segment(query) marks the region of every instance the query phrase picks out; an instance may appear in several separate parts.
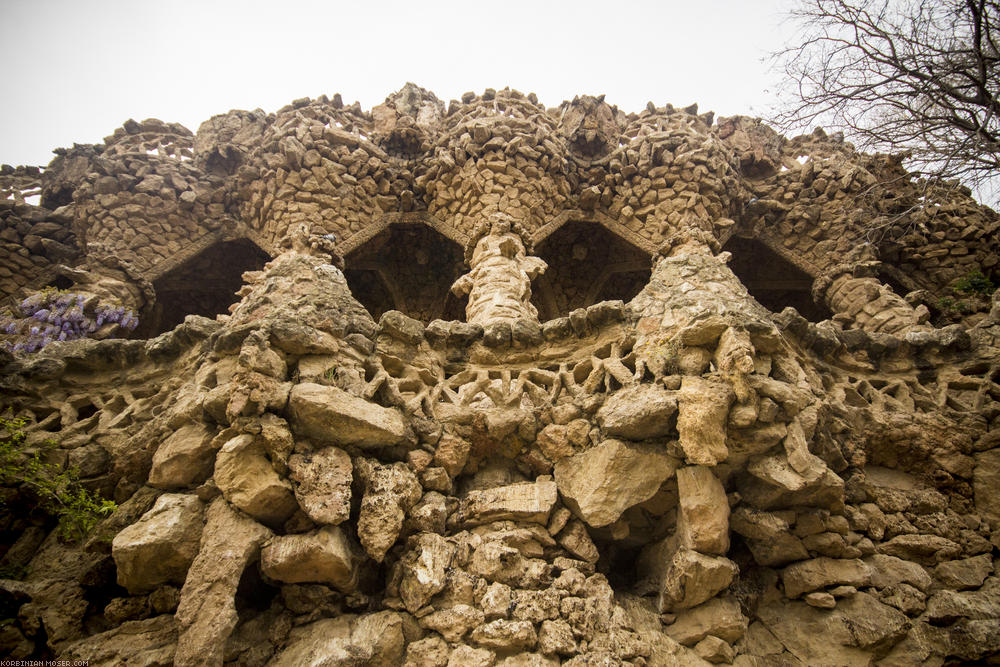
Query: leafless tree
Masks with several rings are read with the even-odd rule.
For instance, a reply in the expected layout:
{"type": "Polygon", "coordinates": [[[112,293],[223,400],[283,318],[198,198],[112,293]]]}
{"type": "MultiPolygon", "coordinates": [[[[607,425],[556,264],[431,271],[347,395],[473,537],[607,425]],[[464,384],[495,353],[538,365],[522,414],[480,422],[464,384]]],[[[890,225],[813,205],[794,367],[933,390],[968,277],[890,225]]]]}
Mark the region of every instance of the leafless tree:
{"type": "Polygon", "coordinates": [[[779,95],[781,105],[774,119],[786,132],[818,125],[841,131],[863,150],[908,154],[907,167],[933,177],[959,180],[975,189],[994,191],[1000,171],[1000,49],[1000,2],[984,0],[801,0],[791,12],[791,19],[798,29],[796,42],[774,56],[787,77],[779,95]]]}

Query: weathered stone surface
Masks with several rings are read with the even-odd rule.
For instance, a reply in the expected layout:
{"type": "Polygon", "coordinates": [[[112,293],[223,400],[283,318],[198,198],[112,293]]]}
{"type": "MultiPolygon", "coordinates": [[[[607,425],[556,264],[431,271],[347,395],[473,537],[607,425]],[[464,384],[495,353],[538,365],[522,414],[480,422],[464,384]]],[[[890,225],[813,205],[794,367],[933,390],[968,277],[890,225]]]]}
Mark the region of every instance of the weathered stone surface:
{"type": "Polygon", "coordinates": [[[961,554],[961,547],[953,541],[936,535],[908,534],[895,537],[890,540],[879,545],[878,550],[881,553],[920,563],[928,566],[955,558],[961,554]]]}
{"type": "Polygon", "coordinates": [[[344,592],[353,592],[357,583],[359,558],[356,549],[342,529],[335,526],[325,526],[316,531],[303,534],[274,537],[261,551],[261,570],[268,578],[287,583],[318,583],[329,584],[344,592]]]}
{"type": "Polygon", "coordinates": [[[600,555],[598,550],[589,535],[586,528],[582,522],[574,519],[570,521],[567,525],[558,535],[558,543],[574,556],[590,563],[596,563],[600,555]]]}
{"type": "Polygon", "coordinates": [[[410,436],[409,430],[398,411],[378,405],[333,387],[309,383],[304,383],[293,386],[289,399],[289,421],[295,433],[321,441],[338,445],[350,445],[362,447],[379,447],[400,444],[410,436]]]}
{"type": "Polygon", "coordinates": [[[1000,494],[995,492],[1000,486],[1000,447],[987,451],[975,453],[975,465],[973,483],[975,504],[978,511],[983,518],[990,522],[994,530],[1000,529],[1000,494]]]}
{"type": "Polygon", "coordinates": [[[871,579],[871,571],[865,563],[857,559],[835,559],[822,557],[791,564],[782,571],[782,579],[786,596],[794,599],[805,593],[836,585],[867,586],[871,579]]]}
{"type": "Polygon", "coordinates": [[[203,526],[203,505],[195,495],[165,494],[158,498],[155,505],[135,523],[121,531],[112,541],[112,553],[118,573],[118,583],[134,594],[151,591],[165,583],[183,583],[189,568],[198,552],[203,526]]]}
{"type": "Polygon", "coordinates": [[[708,635],[713,635],[731,643],[735,642],[745,635],[748,625],[748,620],[742,613],[738,602],[732,597],[718,597],[678,613],[674,622],[664,628],[667,634],[685,646],[692,646],[708,635]]]}
{"type": "Polygon", "coordinates": [[[678,527],[678,534],[683,547],[704,553],[720,555],[726,553],[729,548],[729,519],[730,511],[725,489],[709,467],[697,466],[689,466],[677,470],[677,480],[679,500],[678,527]]]}
{"type": "Polygon", "coordinates": [[[88,661],[92,664],[101,665],[125,664],[122,660],[127,659],[129,663],[139,665],[172,665],[176,649],[177,635],[176,624],[173,615],[162,615],[149,619],[125,622],[118,627],[74,642],[65,647],[60,654],[60,659],[67,661],[88,661]]]}
{"type": "Polygon", "coordinates": [[[680,445],[688,462],[696,465],[713,466],[725,460],[728,456],[728,449],[726,445],[726,422],[730,405],[734,399],[733,391],[724,381],[693,376],[684,376],[678,396],[679,411],[677,425],[680,445]]]}
{"type": "Polygon", "coordinates": [[[426,605],[434,595],[443,590],[446,584],[446,575],[451,566],[455,551],[455,547],[438,534],[425,533],[412,538],[409,551],[400,563],[402,574],[399,586],[399,594],[407,610],[414,613],[426,605]]]}
{"type": "Polygon", "coordinates": [[[507,519],[527,521],[545,525],[557,500],[557,484],[550,479],[546,478],[530,483],[519,483],[478,491],[471,491],[463,502],[460,511],[464,522],[469,525],[507,519]]]}
{"type": "Polygon", "coordinates": [[[631,440],[643,440],[667,435],[673,431],[674,423],[673,417],[677,411],[677,400],[674,394],[657,385],[637,384],[617,391],[608,398],[597,414],[598,422],[609,436],[631,440]]]}
{"type": "Polygon", "coordinates": [[[591,527],[602,527],[617,521],[625,510],[652,497],[666,480],[672,475],[678,464],[677,460],[656,446],[612,440],[606,440],[599,445],[574,456],[560,460],[555,467],[555,480],[565,504],[591,527]],[[620,483],[621,479],[631,480],[626,486],[620,483]]]}
{"type": "Polygon", "coordinates": [[[215,457],[215,450],[211,445],[214,433],[202,424],[188,424],[175,431],[162,442],[154,454],[149,477],[149,485],[163,489],[174,489],[183,488],[202,481],[210,475],[215,457]]]}
{"type": "Polygon", "coordinates": [[[404,654],[405,640],[402,620],[399,614],[386,611],[360,617],[348,616],[322,620],[294,629],[290,635],[287,647],[278,654],[270,664],[276,667],[346,667],[350,665],[390,665],[401,664],[404,654]]]}
{"type": "Polygon", "coordinates": [[[298,507],[290,483],[278,475],[266,455],[262,443],[250,435],[240,435],[226,442],[220,450],[216,460],[214,479],[225,498],[236,507],[271,527],[277,527],[292,515],[298,507]]]}
{"type": "Polygon", "coordinates": [[[906,583],[914,586],[922,591],[927,592],[933,584],[933,580],[919,564],[903,560],[892,556],[881,554],[875,554],[864,559],[864,563],[869,567],[871,585],[880,588],[888,587],[901,583],[906,583]]]}
{"type": "Polygon", "coordinates": [[[367,553],[376,561],[381,562],[389,548],[394,544],[402,528],[406,514],[422,497],[422,489],[418,480],[405,464],[382,465],[375,461],[359,458],[355,464],[365,486],[357,527],[359,540],[367,553]]]}
{"type": "Polygon", "coordinates": [[[288,461],[290,476],[294,483],[294,493],[299,505],[309,518],[320,524],[337,525],[346,520],[350,514],[351,486],[353,475],[353,467],[349,456],[344,451],[334,447],[326,447],[308,454],[297,454],[290,457],[288,461]]]}
{"type": "Polygon", "coordinates": [[[934,577],[946,587],[955,590],[964,590],[981,587],[987,576],[992,573],[994,568],[992,554],[983,554],[975,557],[941,563],[934,568],[934,577]]]}
{"type": "Polygon", "coordinates": [[[179,639],[175,662],[178,667],[222,664],[225,642],[236,626],[238,619],[235,603],[235,594],[245,568],[258,558],[261,544],[272,534],[267,528],[234,511],[224,499],[216,498],[206,511],[206,521],[199,552],[187,573],[176,614],[179,639]]]}
{"type": "Polygon", "coordinates": [[[525,621],[510,621],[501,619],[490,622],[476,628],[472,633],[471,637],[472,641],[481,646],[503,651],[522,650],[529,650],[535,646],[538,638],[532,623],[525,621]]]}
{"type": "Polygon", "coordinates": [[[701,554],[693,551],[681,549],[673,555],[664,574],[660,590],[659,603],[660,610],[664,612],[691,608],[704,602],[729,586],[739,570],[733,562],[725,558],[701,554]]]}
{"type": "Polygon", "coordinates": [[[459,604],[442,610],[435,611],[420,618],[419,622],[422,628],[437,631],[447,640],[453,642],[461,642],[469,631],[483,623],[485,619],[483,612],[469,605],[459,604]]]}

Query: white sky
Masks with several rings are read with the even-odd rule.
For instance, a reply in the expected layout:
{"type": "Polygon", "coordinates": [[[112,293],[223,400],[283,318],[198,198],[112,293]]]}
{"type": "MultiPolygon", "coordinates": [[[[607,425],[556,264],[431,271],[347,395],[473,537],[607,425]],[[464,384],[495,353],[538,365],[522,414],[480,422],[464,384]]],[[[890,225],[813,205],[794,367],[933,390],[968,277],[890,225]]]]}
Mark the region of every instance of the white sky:
{"type": "Polygon", "coordinates": [[[720,115],[763,115],[776,82],[764,58],[784,42],[780,16],[789,0],[533,1],[402,1],[241,0],[0,0],[0,56],[6,75],[0,98],[0,163],[47,165],[54,147],[99,142],[127,119],[158,118],[196,129],[203,120],[233,108],[275,110],[296,98],[340,92],[348,105],[356,99],[368,110],[410,80],[448,101],[466,92],[510,86],[525,93],[534,92],[550,108],[577,94],[607,94],[607,101],[626,111],[640,111],[648,101],[685,106],[693,102],[720,115]]]}

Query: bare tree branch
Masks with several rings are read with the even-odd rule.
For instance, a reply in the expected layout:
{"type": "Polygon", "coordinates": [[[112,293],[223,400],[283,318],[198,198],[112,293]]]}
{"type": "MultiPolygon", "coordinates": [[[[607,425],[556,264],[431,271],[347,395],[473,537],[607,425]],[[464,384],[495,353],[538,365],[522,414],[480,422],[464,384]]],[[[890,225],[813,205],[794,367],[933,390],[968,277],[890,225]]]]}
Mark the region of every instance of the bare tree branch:
{"type": "Polygon", "coordinates": [[[995,0],[801,0],[789,15],[799,29],[797,43],[775,54],[775,62],[787,77],[778,95],[782,105],[771,119],[785,131],[805,130],[818,124],[842,132],[864,150],[908,154],[908,167],[942,179],[958,179],[981,191],[1000,174],[1000,4],[995,0]]]}

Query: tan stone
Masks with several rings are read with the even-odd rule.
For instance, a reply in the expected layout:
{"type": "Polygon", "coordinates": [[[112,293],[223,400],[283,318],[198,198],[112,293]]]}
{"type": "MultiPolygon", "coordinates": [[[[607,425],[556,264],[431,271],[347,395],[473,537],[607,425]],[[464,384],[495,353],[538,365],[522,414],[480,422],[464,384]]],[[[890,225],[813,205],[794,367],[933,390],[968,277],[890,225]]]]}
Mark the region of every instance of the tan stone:
{"type": "Polygon", "coordinates": [[[786,596],[794,599],[805,593],[835,585],[866,586],[871,580],[871,571],[865,563],[857,559],[835,559],[823,557],[795,563],[786,567],[781,574],[786,596]]]}
{"type": "Polygon", "coordinates": [[[729,548],[729,519],[730,511],[725,489],[710,468],[699,466],[689,466],[677,470],[677,480],[679,500],[678,531],[680,542],[683,547],[704,553],[720,555],[725,554],[729,548]]]}
{"type": "Polygon", "coordinates": [[[469,492],[460,509],[460,514],[464,523],[470,525],[500,520],[513,519],[543,524],[547,524],[549,516],[557,500],[557,486],[550,478],[544,477],[535,482],[526,482],[469,492]]]}
{"type": "Polygon", "coordinates": [[[336,525],[346,520],[350,513],[351,489],[353,467],[350,458],[344,451],[334,447],[326,447],[308,454],[296,454],[289,458],[290,477],[294,483],[294,493],[300,507],[313,521],[322,524],[336,525]]]}
{"type": "Polygon", "coordinates": [[[593,527],[603,527],[616,521],[625,510],[651,498],[673,473],[678,461],[656,446],[612,440],[606,440],[599,445],[574,456],[563,459],[555,465],[555,479],[564,502],[578,516],[593,527]],[[631,480],[627,485],[619,484],[620,479],[631,480]]]}
{"type": "Polygon", "coordinates": [[[246,434],[235,437],[224,444],[217,455],[214,476],[215,481],[225,498],[236,507],[271,527],[278,527],[298,509],[291,485],[288,481],[279,477],[265,453],[262,444],[252,436],[246,434]]]}
{"type": "Polygon", "coordinates": [[[310,533],[275,537],[261,551],[261,570],[268,578],[287,583],[318,583],[329,584],[344,592],[352,592],[357,584],[359,558],[347,535],[339,527],[327,526],[310,533]]]}
{"type": "Polygon", "coordinates": [[[347,393],[337,388],[310,383],[303,383],[294,386],[289,397],[288,418],[294,432],[319,441],[343,446],[376,447],[396,445],[410,437],[408,428],[397,411],[383,407],[347,393]]]}
{"type": "Polygon", "coordinates": [[[675,552],[665,571],[660,589],[659,606],[661,612],[673,611],[694,607],[708,600],[729,586],[738,572],[736,565],[726,558],[705,555],[697,552],[682,549],[675,552]]]}
{"type": "Polygon", "coordinates": [[[608,435],[630,440],[641,440],[664,436],[672,432],[674,427],[673,417],[677,411],[677,400],[674,394],[657,385],[645,384],[637,384],[620,390],[610,395],[597,414],[597,421],[608,435]]]}
{"type": "Polygon", "coordinates": [[[163,489],[172,489],[183,488],[201,482],[211,474],[215,456],[215,449],[210,445],[214,434],[203,424],[187,424],[175,431],[161,443],[153,457],[149,478],[149,485],[163,489]]]}
{"type": "Polygon", "coordinates": [[[680,445],[688,462],[695,465],[713,466],[725,460],[728,456],[728,449],[726,445],[726,426],[729,407],[734,398],[733,391],[726,382],[716,379],[708,379],[696,376],[684,376],[678,396],[678,411],[677,427],[680,445]]]}
{"type": "Polygon", "coordinates": [[[189,567],[197,554],[203,526],[203,505],[195,495],[165,494],[158,498],[155,505],[135,523],[122,530],[112,541],[112,554],[117,570],[117,582],[134,594],[151,591],[165,583],[183,583],[189,567]]]}
{"type": "Polygon", "coordinates": [[[685,646],[692,646],[708,635],[713,635],[733,644],[747,632],[748,620],[742,613],[738,602],[732,597],[717,597],[694,607],[678,612],[674,621],[664,629],[668,635],[685,646]]]}

